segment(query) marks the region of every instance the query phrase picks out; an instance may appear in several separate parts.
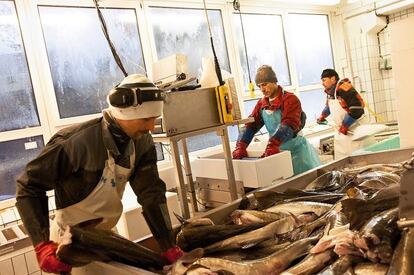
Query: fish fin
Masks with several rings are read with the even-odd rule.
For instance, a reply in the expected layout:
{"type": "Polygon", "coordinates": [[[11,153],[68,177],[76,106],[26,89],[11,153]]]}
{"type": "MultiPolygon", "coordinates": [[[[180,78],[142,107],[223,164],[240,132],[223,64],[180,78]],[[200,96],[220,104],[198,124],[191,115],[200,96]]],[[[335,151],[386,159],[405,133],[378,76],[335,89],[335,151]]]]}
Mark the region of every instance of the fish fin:
{"type": "Polygon", "coordinates": [[[173,211],[173,213],[174,215],[181,224],[182,225],[184,225],[186,223],[186,219],[182,216],[173,211]]]}
{"type": "Polygon", "coordinates": [[[298,216],[296,216],[292,213],[288,211],[286,212],[293,218],[295,223],[295,227],[299,226],[301,223],[299,219],[296,217],[298,216]]]}

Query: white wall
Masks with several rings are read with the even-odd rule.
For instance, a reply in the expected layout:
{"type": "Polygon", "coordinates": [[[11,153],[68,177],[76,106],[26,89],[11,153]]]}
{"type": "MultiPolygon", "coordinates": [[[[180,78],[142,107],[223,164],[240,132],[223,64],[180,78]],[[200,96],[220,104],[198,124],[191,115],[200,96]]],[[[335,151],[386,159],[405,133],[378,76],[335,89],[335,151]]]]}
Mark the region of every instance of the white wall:
{"type": "Polygon", "coordinates": [[[401,147],[405,147],[414,146],[414,129],[412,126],[413,111],[412,110],[414,80],[413,75],[414,53],[414,16],[396,21],[390,24],[391,50],[391,55],[393,62],[393,72],[395,84],[395,93],[397,97],[396,103],[397,109],[397,114],[399,125],[401,147]]]}
{"type": "MultiPolygon", "coordinates": [[[[374,1],[358,1],[352,4],[342,6],[336,15],[339,19],[336,21],[343,22],[343,25],[337,24],[335,28],[342,28],[342,35],[334,30],[334,34],[340,37],[344,42],[346,50],[346,58],[342,58],[340,63],[337,63],[337,69],[342,76],[349,77],[359,91],[366,91],[362,94],[369,107],[368,116],[372,122],[392,122],[397,121],[397,110],[395,86],[395,81],[392,67],[393,65],[393,59],[391,56],[391,40],[389,27],[381,28],[385,25],[387,19],[385,16],[381,16],[375,25],[371,20],[374,18],[368,16],[374,14],[377,8],[377,13],[385,10],[378,8],[385,4],[384,1],[374,1]],[[386,60],[387,64],[382,63],[382,68],[380,68],[380,62],[386,60]]],[[[387,13],[389,23],[395,22],[407,17],[414,16],[414,8],[407,8],[398,12],[392,13],[387,13]]],[[[387,9],[392,6],[386,6],[387,9]]]]}

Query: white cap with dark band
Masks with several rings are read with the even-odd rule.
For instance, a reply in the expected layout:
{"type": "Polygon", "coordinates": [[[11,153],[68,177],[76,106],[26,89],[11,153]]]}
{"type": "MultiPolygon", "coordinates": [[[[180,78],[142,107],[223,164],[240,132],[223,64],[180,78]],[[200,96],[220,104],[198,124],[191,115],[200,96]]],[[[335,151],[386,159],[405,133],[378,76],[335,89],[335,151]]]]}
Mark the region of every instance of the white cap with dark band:
{"type": "Polygon", "coordinates": [[[114,118],[124,120],[130,120],[147,118],[160,116],[162,114],[163,104],[163,92],[156,87],[148,78],[143,75],[137,74],[132,74],[123,79],[120,84],[110,91],[107,97],[107,101],[109,105],[108,110],[114,118]]]}

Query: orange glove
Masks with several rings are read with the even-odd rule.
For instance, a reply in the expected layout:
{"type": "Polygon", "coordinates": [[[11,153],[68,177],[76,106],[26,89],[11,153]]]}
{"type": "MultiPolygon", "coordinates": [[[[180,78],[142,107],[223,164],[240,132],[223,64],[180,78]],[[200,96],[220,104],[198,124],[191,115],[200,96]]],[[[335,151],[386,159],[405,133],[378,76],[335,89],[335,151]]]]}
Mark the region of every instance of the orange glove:
{"type": "Polygon", "coordinates": [[[57,247],[57,242],[49,241],[39,243],[35,246],[35,250],[38,262],[41,270],[49,273],[53,273],[70,272],[72,268],[70,265],[63,262],[57,259],[56,253],[57,247]]]}
{"type": "Polygon", "coordinates": [[[236,149],[232,152],[233,159],[241,159],[248,156],[247,154],[247,150],[246,150],[248,145],[247,143],[241,140],[236,143],[236,149]]]}
{"type": "Polygon", "coordinates": [[[275,138],[271,138],[268,143],[266,147],[265,151],[262,155],[261,158],[266,157],[279,153],[280,151],[279,146],[280,148],[281,142],[281,141],[275,138]]]}

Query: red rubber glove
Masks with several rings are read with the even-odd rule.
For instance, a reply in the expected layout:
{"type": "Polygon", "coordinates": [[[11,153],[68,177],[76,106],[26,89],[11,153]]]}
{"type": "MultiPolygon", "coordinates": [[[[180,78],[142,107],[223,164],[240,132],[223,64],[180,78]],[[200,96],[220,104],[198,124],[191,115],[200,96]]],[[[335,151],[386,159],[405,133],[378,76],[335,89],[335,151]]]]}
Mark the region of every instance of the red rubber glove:
{"type": "Polygon", "coordinates": [[[247,154],[247,150],[248,144],[246,142],[239,140],[236,144],[236,148],[233,152],[232,155],[233,159],[241,159],[248,156],[247,154]]]}
{"type": "Polygon", "coordinates": [[[348,127],[344,125],[342,125],[339,130],[339,132],[345,135],[347,135],[348,131],[348,127]]]}
{"type": "Polygon", "coordinates": [[[184,253],[179,246],[174,246],[161,254],[162,257],[166,259],[171,264],[172,264],[176,261],[182,256],[184,255],[184,253]]]}
{"type": "Polygon", "coordinates": [[[317,117],[317,124],[324,125],[326,125],[328,122],[325,117],[326,116],[321,115],[318,119],[317,117]]]}
{"type": "Polygon", "coordinates": [[[50,241],[45,242],[41,242],[35,246],[35,250],[38,262],[41,270],[50,273],[56,273],[58,274],[62,272],[70,272],[72,268],[71,265],[64,263],[57,259],[56,254],[57,247],[57,243],[50,241]]]}
{"type": "Polygon", "coordinates": [[[262,155],[261,158],[266,157],[279,153],[280,151],[279,146],[280,148],[281,143],[282,142],[275,138],[271,138],[268,143],[266,147],[265,151],[262,155]]]}

